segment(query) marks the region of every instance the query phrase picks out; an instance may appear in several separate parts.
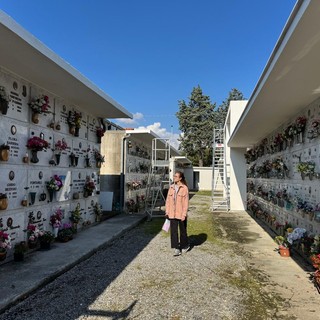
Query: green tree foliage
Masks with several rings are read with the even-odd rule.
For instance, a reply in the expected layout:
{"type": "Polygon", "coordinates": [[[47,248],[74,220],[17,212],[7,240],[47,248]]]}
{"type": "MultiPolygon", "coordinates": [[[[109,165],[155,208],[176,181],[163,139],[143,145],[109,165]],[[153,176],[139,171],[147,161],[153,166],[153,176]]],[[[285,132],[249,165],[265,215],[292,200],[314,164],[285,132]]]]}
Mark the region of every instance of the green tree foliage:
{"type": "Polygon", "coordinates": [[[213,159],[209,159],[208,154],[210,154],[210,148],[212,148],[212,141],[214,122],[214,109],[217,105],[211,103],[209,96],[204,95],[200,86],[198,86],[193,88],[188,104],[183,100],[179,100],[179,110],[176,114],[179,121],[179,128],[182,132],[180,139],[180,149],[192,160],[193,165],[206,166],[211,165],[213,159]]]}
{"type": "Polygon", "coordinates": [[[193,88],[188,103],[184,100],[179,100],[179,110],[176,114],[179,121],[179,129],[181,130],[182,134],[180,138],[180,145],[179,149],[191,160],[194,166],[212,166],[212,150],[213,128],[223,128],[228,110],[230,101],[233,100],[243,100],[244,98],[242,93],[238,90],[234,88],[229,92],[228,98],[225,99],[219,107],[216,107],[216,103],[212,103],[209,96],[204,95],[199,85],[193,88]]]}
{"type": "Polygon", "coordinates": [[[221,127],[222,128],[223,128],[226,118],[228,112],[229,106],[231,100],[244,100],[244,97],[242,92],[235,88],[232,88],[228,96],[215,111],[215,123],[217,128],[221,127]]]}

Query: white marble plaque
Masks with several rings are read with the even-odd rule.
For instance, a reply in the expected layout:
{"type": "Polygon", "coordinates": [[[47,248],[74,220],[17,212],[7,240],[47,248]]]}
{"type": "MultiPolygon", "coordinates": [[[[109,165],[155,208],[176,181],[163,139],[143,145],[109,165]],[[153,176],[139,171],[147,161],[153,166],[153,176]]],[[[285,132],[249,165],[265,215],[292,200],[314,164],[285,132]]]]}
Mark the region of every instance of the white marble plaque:
{"type": "Polygon", "coordinates": [[[83,195],[85,180],[86,182],[86,175],[85,171],[81,170],[73,170],[72,173],[72,194],[77,193],[81,196],[83,195]]]}
{"type": "MultiPolygon", "coordinates": [[[[73,211],[75,210],[78,205],[80,209],[81,220],[82,219],[79,224],[82,224],[86,219],[86,204],[84,199],[80,199],[75,201],[74,201],[70,204],[70,208],[69,217],[71,216],[71,211],[73,211]]],[[[70,223],[70,218],[69,221],[70,223]]]]}
{"type": "Polygon", "coordinates": [[[1,215],[0,220],[0,226],[2,230],[9,234],[11,237],[12,243],[12,247],[14,247],[14,244],[18,242],[26,240],[25,239],[25,233],[24,231],[26,227],[25,222],[25,213],[26,212],[23,211],[19,212],[15,212],[14,214],[10,213],[7,213],[3,215],[1,215]]]}
{"type": "MultiPolygon", "coordinates": [[[[28,195],[29,205],[31,206],[44,205],[50,203],[49,196],[49,194],[46,187],[46,183],[51,179],[52,175],[52,174],[51,170],[46,170],[44,167],[43,169],[31,170],[28,171],[28,195]],[[45,196],[41,196],[41,194],[45,194],[45,196]]],[[[56,201],[55,196],[54,196],[52,201],[56,201]]]]}
{"type": "Polygon", "coordinates": [[[55,98],[55,126],[60,125],[60,130],[57,130],[61,133],[66,134],[71,136],[69,133],[69,127],[67,119],[68,119],[68,113],[70,108],[67,104],[65,100],[59,98],[55,98]]]}
{"type": "Polygon", "coordinates": [[[95,222],[95,217],[94,206],[98,201],[99,200],[98,197],[91,197],[87,199],[86,199],[85,203],[86,209],[85,208],[86,214],[86,220],[91,222],[91,223],[95,222]]]}
{"type": "Polygon", "coordinates": [[[86,168],[87,166],[86,157],[87,159],[88,153],[88,143],[86,140],[78,139],[73,139],[72,146],[73,153],[78,157],[78,163],[77,168],[86,168]]]}
{"type": "Polygon", "coordinates": [[[94,143],[97,143],[98,141],[97,132],[97,128],[103,128],[103,127],[99,118],[94,117],[90,116],[88,116],[88,140],[94,143]]]}
{"type": "Polygon", "coordinates": [[[53,148],[55,149],[54,154],[55,154],[55,158],[57,165],[57,167],[70,167],[70,159],[69,157],[71,153],[72,149],[72,137],[68,135],[64,135],[60,133],[54,133],[54,139],[53,148]],[[64,141],[67,145],[67,147],[66,149],[61,151],[58,150],[57,151],[55,146],[60,140],[60,142],[64,141]],[[57,161],[56,155],[58,155],[60,154],[59,161],[58,159],[57,161]]]}
{"type": "Polygon", "coordinates": [[[49,223],[50,221],[50,216],[52,211],[51,206],[52,205],[43,205],[41,206],[29,207],[27,211],[26,210],[26,215],[28,220],[27,224],[29,223],[35,225],[41,230],[46,230],[51,231],[51,228],[49,223]]]}
{"type": "Polygon", "coordinates": [[[9,107],[6,115],[2,115],[0,112],[0,116],[12,118],[16,120],[19,120],[23,122],[28,122],[29,108],[28,104],[29,100],[30,88],[29,84],[25,81],[17,78],[8,73],[4,72],[1,69],[0,76],[0,86],[4,86],[7,94],[10,98],[9,107]]]}
{"type": "Polygon", "coordinates": [[[17,167],[7,168],[0,168],[0,192],[7,194],[8,202],[8,206],[7,210],[21,208],[21,203],[26,193],[26,189],[24,189],[28,186],[27,179],[27,169],[18,169],[17,167]]]}
{"type": "Polygon", "coordinates": [[[4,118],[0,118],[0,145],[5,144],[9,145],[10,151],[9,160],[6,162],[2,162],[3,164],[7,163],[8,164],[17,164],[22,165],[23,163],[22,159],[25,155],[27,151],[26,146],[28,138],[28,129],[26,125],[21,122],[13,120],[8,121],[8,120],[4,118]]]}

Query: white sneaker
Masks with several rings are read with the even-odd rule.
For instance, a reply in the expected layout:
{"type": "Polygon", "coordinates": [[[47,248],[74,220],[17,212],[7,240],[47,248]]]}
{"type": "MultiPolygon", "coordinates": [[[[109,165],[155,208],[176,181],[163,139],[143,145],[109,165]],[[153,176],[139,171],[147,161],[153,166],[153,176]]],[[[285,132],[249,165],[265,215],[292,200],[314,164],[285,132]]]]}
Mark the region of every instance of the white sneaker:
{"type": "Polygon", "coordinates": [[[174,249],[174,254],[172,255],[177,256],[181,255],[181,251],[178,249],[174,249]]]}
{"type": "Polygon", "coordinates": [[[190,246],[187,247],[183,249],[182,248],[182,253],[185,253],[189,251],[190,250],[190,246]]]}

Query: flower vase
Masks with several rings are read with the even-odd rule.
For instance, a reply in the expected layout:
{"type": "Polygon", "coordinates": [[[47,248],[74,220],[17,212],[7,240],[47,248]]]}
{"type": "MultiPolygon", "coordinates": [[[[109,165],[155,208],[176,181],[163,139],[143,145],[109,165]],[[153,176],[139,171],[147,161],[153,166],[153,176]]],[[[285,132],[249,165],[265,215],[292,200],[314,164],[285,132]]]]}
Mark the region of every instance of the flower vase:
{"type": "Polygon", "coordinates": [[[75,133],[75,128],[76,130],[75,126],[71,125],[69,127],[69,133],[72,135],[76,134],[75,133]]]}
{"type": "Polygon", "coordinates": [[[53,201],[54,191],[52,190],[48,190],[49,196],[49,202],[52,202],[53,201]]]}
{"type": "Polygon", "coordinates": [[[86,189],[83,193],[84,198],[88,198],[89,197],[89,193],[86,189]]]}
{"type": "Polygon", "coordinates": [[[3,161],[8,161],[9,157],[9,150],[7,149],[1,149],[0,152],[0,160],[3,161]]]}
{"type": "Polygon", "coordinates": [[[35,112],[33,112],[32,115],[32,122],[36,124],[38,124],[39,123],[40,115],[39,113],[35,112]]]}
{"type": "Polygon", "coordinates": [[[79,137],[79,129],[81,128],[75,127],[74,137],[75,135],[75,137],[79,137]]]}
{"type": "Polygon", "coordinates": [[[279,250],[280,256],[285,257],[290,257],[290,252],[289,248],[281,246],[279,246],[279,250]]]}
{"type": "Polygon", "coordinates": [[[8,110],[9,104],[6,100],[0,98],[0,109],[3,115],[6,115],[8,110]]]}
{"type": "Polygon", "coordinates": [[[59,229],[58,227],[54,227],[53,230],[54,237],[57,238],[59,229]]]}
{"type": "Polygon", "coordinates": [[[7,251],[5,249],[1,249],[0,254],[0,261],[4,261],[5,260],[7,255],[7,251]]]}
{"type": "Polygon", "coordinates": [[[301,176],[302,180],[305,180],[306,174],[305,172],[301,172],[301,176]]]}
{"type": "Polygon", "coordinates": [[[75,165],[75,155],[71,154],[73,155],[68,156],[70,157],[70,166],[74,167],[75,165]]]}
{"type": "Polygon", "coordinates": [[[101,143],[101,137],[99,136],[97,136],[97,143],[101,144],[99,143],[101,143]]]}
{"type": "Polygon", "coordinates": [[[35,202],[36,196],[36,192],[31,192],[29,193],[30,195],[30,205],[33,205],[35,202]]]}
{"type": "Polygon", "coordinates": [[[78,162],[79,158],[77,155],[74,160],[75,166],[76,168],[78,166],[78,162]]]}
{"type": "Polygon", "coordinates": [[[96,168],[101,168],[102,162],[100,161],[96,161],[96,168]]]}
{"type": "Polygon", "coordinates": [[[89,158],[85,158],[86,167],[88,168],[91,167],[90,160],[89,158]]]}
{"type": "Polygon", "coordinates": [[[56,162],[57,165],[61,164],[60,163],[60,156],[62,155],[58,154],[55,154],[56,162]]]}
{"type": "Polygon", "coordinates": [[[309,178],[310,181],[314,179],[313,178],[314,174],[312,172],[308,174],[309,178]]]}
{"type": "Polygon", "coordinates": [[[35,150],[31,150],[31,155],[30,162],[33,163],[38,163],[39,161],[38,157],[37,156],[37,152],[39,151],[35,150]]]}
{"type": "Polygon", "coordinates": [[[0,199],[0,210],[6,210],[8,206],[8,198],[4,198],[0,199]]]}

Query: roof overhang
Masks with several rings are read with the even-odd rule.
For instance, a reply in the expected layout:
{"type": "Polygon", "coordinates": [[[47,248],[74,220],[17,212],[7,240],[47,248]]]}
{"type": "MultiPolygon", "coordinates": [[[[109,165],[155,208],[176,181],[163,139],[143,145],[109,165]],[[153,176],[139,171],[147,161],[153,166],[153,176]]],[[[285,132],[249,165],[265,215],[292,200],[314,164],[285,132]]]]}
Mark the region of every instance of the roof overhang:
{"type": "Polygon", "coordinates": [[[291,119],[312,102],[320,97],[320,65],[319,61],[320,53],[320,7],[318,1],[302,0],[297,2],[274,49],[262,74],[234,131],[233,132],[228,145],[231,147],[250,147],[254,145],[285,122],[291,119]]]}
{"type": "Polygon", "coordinates": [[[176,156],[172,158],[174,159],[173,160],[178,163],[184,165],[191,165],[192,163],[187,157],[183,156],[176,156]]]}
{"type": "Polygon", "coordinates": [[[19,25],[9,16],[0,10],[0,37],[1,41],[0,60],[0,64],[3,68],[36,85],[64,99],[80,108],[82,111],[87,112],[95,116],[105,118],[132,118],[132,114],[95,85],[74,68],[19,25]]]}
{"type": "MultiPolygon", "coordinates": [[[[166,143],[168,142],[164,139],[159,137],[156,133],[149,129],[127,129],[125,130],[127,134],[131,134],[135,136],[145,144],[151,146],[154,139],[157,139],[157,148],[166,148],[166,143]]],[[[174,147],[170,146],[170,155],[174,157],[180,155],[179,151],[177,151],[174,147]]]]}

